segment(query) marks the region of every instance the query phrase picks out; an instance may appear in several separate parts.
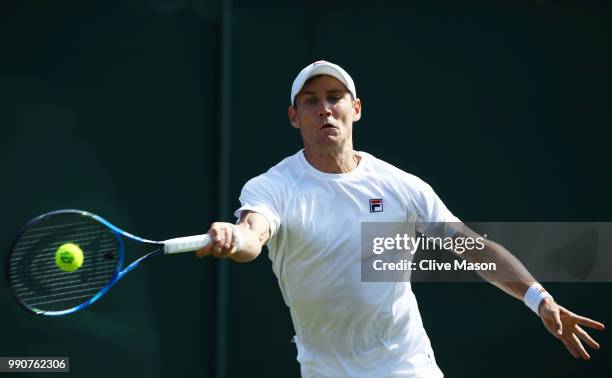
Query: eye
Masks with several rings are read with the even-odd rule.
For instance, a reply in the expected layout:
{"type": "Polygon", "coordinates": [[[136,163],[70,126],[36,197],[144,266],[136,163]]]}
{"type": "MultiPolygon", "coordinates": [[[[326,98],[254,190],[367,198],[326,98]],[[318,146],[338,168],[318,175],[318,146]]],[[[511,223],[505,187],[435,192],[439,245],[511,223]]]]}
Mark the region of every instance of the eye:
{"type": "Polygon", "coordinates": [[[328,101],[332,103],[336,103],[342,100],[343,96],[342,96],[339,94],[333,94],[328,97],[328,101]]]}
{"type": "Polygon", "coordinates": [[[314,105],[318,102],[317,101],[316,97],[312,96],[308,97],[306,97],[303,102],[306,105],[314,105]]]}

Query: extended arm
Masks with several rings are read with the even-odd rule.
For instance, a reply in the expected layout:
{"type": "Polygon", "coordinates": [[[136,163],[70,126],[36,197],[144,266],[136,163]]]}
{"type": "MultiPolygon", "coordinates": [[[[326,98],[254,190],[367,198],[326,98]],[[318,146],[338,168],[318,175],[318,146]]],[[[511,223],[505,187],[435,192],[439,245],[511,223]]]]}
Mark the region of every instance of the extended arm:
{"type": "MultiPolygon", "coordinates": [[[[486,280],[519,300],[523,300],[528,290],[535,290],[537,282],[522,264],[507,250],[501,245],[489,240],[484,239],[484,250],[466,252],[461,256],[470,262],[495,262],[497,269],[493,271],[480,271],[479,274],[486,280]]],[[[604,330],[604,325],[598,322],[576,314],[559,305],[550,297],[544,297],[534,309],[542,319],[544,325],[548,331],[562,342],[574,358],[590,359],[589,355],[582,344],[581,340],[594,349],[599,349],[599,344],[593,340],[581,326],[585,326],[599,330],[604,330]]],[[[462,229],[455,234],[455,238],[468,237],[474,238],[481,237],[464,225],[462,229]]]]}

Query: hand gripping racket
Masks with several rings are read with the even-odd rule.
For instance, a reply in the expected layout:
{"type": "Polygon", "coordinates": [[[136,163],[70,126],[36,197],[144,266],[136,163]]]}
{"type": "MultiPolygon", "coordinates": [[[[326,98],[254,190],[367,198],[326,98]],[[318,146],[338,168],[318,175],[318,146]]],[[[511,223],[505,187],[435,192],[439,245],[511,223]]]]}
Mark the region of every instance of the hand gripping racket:
{"type": "Polygon", "coordinates": [[[160,241],[151,241],[129,234],[100,217],[85,211],[69,209],[55,211],[38,216],[25,225],[13,242],[8,256],[7,273],[9,286],[18,303],[28,310],[39,315],[66,315],[88,307],[108,291],[111,287],[143,261],[156,255],[195,251],[210,243],[211,239],[208,234],[184,237],[160,241]],[[152,247],[152,251],[137,259],[124,268],[124,246],[126,239],[152,247]]]}

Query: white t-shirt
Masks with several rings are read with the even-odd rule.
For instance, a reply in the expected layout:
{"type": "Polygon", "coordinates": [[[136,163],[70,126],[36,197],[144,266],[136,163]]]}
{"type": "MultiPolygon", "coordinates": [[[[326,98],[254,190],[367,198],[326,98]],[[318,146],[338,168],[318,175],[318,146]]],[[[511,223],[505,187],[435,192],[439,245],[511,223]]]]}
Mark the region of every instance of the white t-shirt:
{"type": "Polygon", "coordinates": [[[362,158],[356,169],[344,174],[323,173],[310,165],[301,151],[285,159],[265,173],[250,180],[243,188],[240,198],[241,206],[234,214],[239,217],[242,211],[249,210],[262,214],[269,221],[271,236],[268,242],[269,256],[285,302],[289,308],[296,333],[295,340],[303,377],[441,377],[442,373],[437,366],[409,282],[361,282],[360,240],[361,222],[403,222],[416,216],[424,222],[458,222],[429,186],[418,178],[363,152],[356,152],[362,158]],[[370,199],[383,199],[384,211],[370,212],[370,199]]]}

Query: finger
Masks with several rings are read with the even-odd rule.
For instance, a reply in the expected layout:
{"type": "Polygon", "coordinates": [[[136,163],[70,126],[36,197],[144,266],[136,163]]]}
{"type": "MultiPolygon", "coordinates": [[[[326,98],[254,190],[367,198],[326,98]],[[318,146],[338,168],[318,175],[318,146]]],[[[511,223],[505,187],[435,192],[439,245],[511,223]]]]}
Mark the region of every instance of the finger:
{"type": "Polygon", "coordinates": [[[224,239],[223,250],[224,254],[228,254],[230,252],[232,245],[232,241],[233,237],[232,232],[230,228],[225,228],[224,231],[224,239]]]}
{"type": "Polygon", "coordinates": [[[219,230],[220,239],[218,243],[218,252],[216,256],[217,257],[227,257],[229,254],[228,243],[228,239],[230,235],[227,228],[223,227],[225,228],[219,230]]]}
{"type": "Polygon", "coordinates": [[[232,233],[231,229],[227,227],[223,227],[223,228],[219,230],[219,234],[220,238],[219,242],[218,251],[215,257],[226,257],[230,255],[232,246],[232,233]]]}
{"type": "Polygon", "coordinates": [[[580,358],[580,356],[573,346],[568,340],[562,339],[563,344],[564,344],[571,355],[576,359],[580,358]]]}
{"type": "MultiPolygon", "coordinates": [[[[200,258],[211,254],[211,251],[213,243],[211,242],[210,242],[195,252],[195,255],[200,258]]],[[[210,231],[209,229],[209,233],[210,235],[210,231]]]]}
{"type": "Polygon", "coordinates": [[[599,345],[587,332],[583,330],[580,326],[576,325],[575,327],[575,331],[578,337],[589,345],[589,347],[593,348],[594,349],[599,349],[599,345]]]}
{"type": "Polygon", "coordinates": [[[606,327],[605,326],[604,324],[585,317],[574,314],[573,315],[573,316],[577,323],[584,326],[590,327],[595,329],[602,330],[606,327]]]}
{"type": "Polygon", "coordinates": [[[209,234],[213,243],[218,242],[220,239],[220,232],[221,228],[218,225],[214,224],[213,224],[210,229],[209,234]]]}
{"type": "Polygon", "coordinates": [[[572,334],[571,342],[584,360],[589,360],[590,356],[587,352],[582,344],[578,338],[575,334],[572,334]]]}
{"type": "Polygon", "coordinates": [[[211,237],[213,241],[213,245],[212,247],[211,254],[215,257],[219,257],[222,251],[221,251],[224,240],[224,234],[222,229],[215,229],[213,234],[211,234],[211,237]]]}
{"type": "Polygon", "coordinates": [[[195,255],[199,258],[209,255],[210,255],[210,252],[212,244],[209,243],[208,245],[196,251],[195,255]]]}
{"type": "Polygon", "coordinates": [[[553,328],[555,332],[556,336],[560,337],[563,333],[563,325],[561,321],[559,311],[554,311],[553,314],[553,328]]]}

